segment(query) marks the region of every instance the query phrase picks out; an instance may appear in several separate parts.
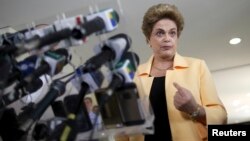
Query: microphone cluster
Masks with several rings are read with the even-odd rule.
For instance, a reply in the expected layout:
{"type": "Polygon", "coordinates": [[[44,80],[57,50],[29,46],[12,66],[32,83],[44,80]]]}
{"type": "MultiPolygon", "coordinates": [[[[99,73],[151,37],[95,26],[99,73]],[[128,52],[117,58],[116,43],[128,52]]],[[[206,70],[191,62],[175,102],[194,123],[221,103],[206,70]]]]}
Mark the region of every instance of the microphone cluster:
{"type": "MultiPolygon", "coordinates": [[[[2,69],[0,75],[0,135],[3,140],[26,140],[32,131],[32,140],[76,140],[78,133],[83,132],[95,131],[95,124],[91,122],[86,106],[82,103],[86,94],[94,93],[99,106],[104,128],[108,129],[112,126],[124,127],[144,124],[146,119],[140,108],[139,97],[136,86],[133,82],[134,74],[139,63],[139,58],[136,53],[129,51],[132,41],[130,37],[123,33],[117,34],[111,37],[95,46],[95,55],[90,58],[72,72],[66,80],[62,78],[52,79],[47,91],[42,99],[37,102],[32,102],[25,106],[21,112],[17,114],[11,104],[36,91],[42,87],[44,82],[41,81],[41,77],[47,75],[53,78],[59,74],[70,61],[69,47],[84,40],[89,36],[93,34],[99,35],[113,31],[118,27],[119,17],[116,11],[112,8],[84,16],[80,15],[58,21],[56,21],[52,24],[42,28],[25,29],[13,34],[5,34],[0,36],[3,42],[0,45],[0,65],[2,69]],[[39,124],[42,116],[51,105],[56,118],[48,120],[47,123],[39,124]],[[57,101],[57,98],[63,95],[67,90],[67,83],[73,84],[79,94],[65,96],[63,101],[57,101]],[[103,88],[103,81],[106,78],[100,68],[103,66],[108,67],[108,80],[109,85],[103,88]],[[34,51],[39,52],[17,62],[17,57],[30,51],[34,51]],[[59,42],[68,42],[64,44],[58,44],[58,49],[54,49],[50,45],[59,42]],[[7,90],[10,86],[12,90],[7,90]]],[[[99,137],[90,133],[89,140],[99,137]]]]}

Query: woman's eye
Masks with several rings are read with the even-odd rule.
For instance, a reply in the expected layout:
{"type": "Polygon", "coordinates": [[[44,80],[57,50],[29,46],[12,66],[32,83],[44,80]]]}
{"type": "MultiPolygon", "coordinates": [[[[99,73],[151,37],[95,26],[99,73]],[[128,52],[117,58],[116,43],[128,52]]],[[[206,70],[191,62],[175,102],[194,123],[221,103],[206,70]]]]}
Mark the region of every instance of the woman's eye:
{"type": "Polygon", "coordinates": [[[171,31],[170,33],[171,37],[173,37],[177,34],[176,31],[171,31]]]}
{"type": "Polygon", "coordinates": [[[161,36],[165,34],[164,32],[160,31],[158,32],[156,32],[157,37],[158,36],[161,36]]]}

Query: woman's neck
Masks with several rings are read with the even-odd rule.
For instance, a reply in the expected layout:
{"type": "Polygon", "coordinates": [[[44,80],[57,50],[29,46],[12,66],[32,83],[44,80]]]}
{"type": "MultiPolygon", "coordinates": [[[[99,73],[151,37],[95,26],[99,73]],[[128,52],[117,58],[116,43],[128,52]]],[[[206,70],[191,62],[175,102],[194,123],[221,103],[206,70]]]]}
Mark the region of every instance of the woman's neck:
{"type": "Polygon", "coordinates": [[[153,60],[152,66],[160,69],[166,69],[164,70],[171,68],[173,65],[173,57],[169,58],[155,57],[153,60]]]}

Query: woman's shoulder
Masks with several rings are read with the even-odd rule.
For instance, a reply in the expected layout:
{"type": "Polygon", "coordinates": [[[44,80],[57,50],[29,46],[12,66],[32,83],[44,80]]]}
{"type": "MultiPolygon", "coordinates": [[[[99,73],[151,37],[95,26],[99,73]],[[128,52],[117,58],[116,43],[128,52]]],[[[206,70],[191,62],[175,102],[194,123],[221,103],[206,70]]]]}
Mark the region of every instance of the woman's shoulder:
{"type": "Polygon", "coordinates": [[[178,55],[181,57],[179,58],[182,58],[187,61],[190,62],[197,62],[195,63],[201,62],[205,62],[205,60],[197,57],[185,56],[178,55]]]}
{"type": "Polygon", "coordinates": [[[187,60],[187,61],[194,62],[203,62],[205,60],[203,59],[202,59],[194,57],[184,56],[183,58],[187,60]]]}
{"type": "Polygon", "coordinates": [[[181,59],[185,62],[186,62],[187,66],[194,66],[192,65],[198,66],[202,66],[206,65],[206,64],[205,60],[197,57],[184,56],[180,56],[181,59]]]}

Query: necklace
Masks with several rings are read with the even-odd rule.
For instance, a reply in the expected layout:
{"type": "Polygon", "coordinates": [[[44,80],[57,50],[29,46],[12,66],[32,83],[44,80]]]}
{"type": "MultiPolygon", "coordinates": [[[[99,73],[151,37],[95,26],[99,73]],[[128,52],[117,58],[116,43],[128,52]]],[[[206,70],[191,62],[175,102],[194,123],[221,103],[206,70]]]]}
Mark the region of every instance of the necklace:
{"type": "Polygon", "coordinates": [[[152,67],[159,71],[163,71],[167,70],[173,66],[169,66],[168,68],[161,69],[163,68],[159,68],[155,66],[152,67]]]}

